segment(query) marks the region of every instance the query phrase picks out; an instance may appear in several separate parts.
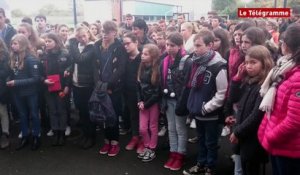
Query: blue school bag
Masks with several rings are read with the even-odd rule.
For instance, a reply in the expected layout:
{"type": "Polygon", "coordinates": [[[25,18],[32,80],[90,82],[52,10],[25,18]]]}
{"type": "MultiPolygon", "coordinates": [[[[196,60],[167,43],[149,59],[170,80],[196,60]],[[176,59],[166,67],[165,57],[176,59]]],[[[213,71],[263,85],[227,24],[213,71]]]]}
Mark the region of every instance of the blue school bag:
{"type": "Polygon", "coordinates": [[[115,125],[117,120],[115,111],[114,110],[111,99],[106,89],[108,83],[98,82],[89,100],[88,107],[89,105],[89,109],[90,119],[91,121],[97,124],[105,124],[105,126],[111,127],[115,125]]]}

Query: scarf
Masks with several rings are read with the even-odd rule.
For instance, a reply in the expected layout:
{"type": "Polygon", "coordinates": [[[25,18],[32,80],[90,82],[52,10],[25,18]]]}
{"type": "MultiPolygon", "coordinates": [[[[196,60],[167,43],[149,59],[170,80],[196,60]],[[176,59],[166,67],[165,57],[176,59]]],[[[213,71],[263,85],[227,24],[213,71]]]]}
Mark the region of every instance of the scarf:
{"type": "Polygon", "coordinates": [[[208,66],[208,64],[215,55],[215,52],[212,50],[209,51],[203,55],[199,56],[197,56],[194,54],[192,58],[193,63],[192,67],[192,71],[191,76],[189,82],[189,86],[193,88],[198,88],[202,86],[205,74],[205,72],[208,66]]]}
{"type": "Polygon", "coordinates": [[[295,64],[291,58],[291,55],[286,55],[279,59],[279,60],[277,64],[269,73],[261,87],[260,94],[263,98],[263,99],[259,107],[259,109],[266,112],[267,116],[270,120],[270,114],[273,109],[276,95],[276,91],[278,86],[284,79],[286,73],[292,69],[295,65],[295,64]]]}

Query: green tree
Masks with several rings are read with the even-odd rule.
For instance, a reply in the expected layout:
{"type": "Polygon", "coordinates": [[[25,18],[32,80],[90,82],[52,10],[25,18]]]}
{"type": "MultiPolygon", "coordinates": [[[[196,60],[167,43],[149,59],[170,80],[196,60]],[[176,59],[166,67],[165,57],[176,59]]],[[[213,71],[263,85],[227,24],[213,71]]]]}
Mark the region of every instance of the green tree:
{"type": "Polygon", "coordinates": [[[12,18],[13,17],[22,17],[26,16],[24,12],[20,9],[15,9],[11,11],[12,18]]]}
{"type": "Polygon", "coordinates": [[[57,14],[60,10],[53,4],[48,4],[44,5],[39,11],[39,14],[43,14],[44,15],[49,16],[57,14]]]}

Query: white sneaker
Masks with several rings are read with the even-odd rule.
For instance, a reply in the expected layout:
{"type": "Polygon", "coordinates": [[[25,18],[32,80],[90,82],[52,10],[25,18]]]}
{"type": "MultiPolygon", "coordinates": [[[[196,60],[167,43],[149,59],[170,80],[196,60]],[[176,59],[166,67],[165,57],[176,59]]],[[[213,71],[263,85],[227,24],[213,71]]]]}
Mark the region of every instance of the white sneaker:
{"type": "Polygon", "coordinates": [[[71,127],[69,126],[67,126],[65,132],[65,136],[69,136],[71,133],[71,127]]]}
{"type": "Polygon", "coordinates": [[[20,132],[18,136],[19,139],[23,138],[22,137],[22,132],[20,132]]]}
{"type": "Polygon", "coordinates": [[[196,123],[195,119],[193,119],[190,124],[190,128],[191,128],[195,129],[196,127],[196,123]]]}
{"type": "Polygon", "coordinates": [[[50,137],[54,135],[53,131],[51,130],[50,129],[46,135],[50,137]]]}
{"type": "Polygon", "coordinates": [[[142,159],[143,162],[149,162],[153,160],[156,156],[155,151],[150,149],[149,148],[142,159]]]}
{"type": "Polygon", "coordinates": [[[146,154],[148,151],[147,147],[146,149],[145,147],[144,150],[140,153],[139,153],[137,157],[140,159],[144,159],[143,158],[146,154]]]}
{"type": "Polygon", "coordinates": [[[228,126],[224,126],[222,130],[221,136],[226,136],[230,134],[230,128],[228,126]]]}
{"type": "Polygon", "coordinates": [[[191,121],[192,120],[188,117],[186,120],[186,125],[190,125],[191,121]]]}
{"type": "Polygon", "coordinates": [[[167,126],[163,126],[158,133],[158,136],[164,136],[165,135],[167,130],[166,127],[167,126]]]}

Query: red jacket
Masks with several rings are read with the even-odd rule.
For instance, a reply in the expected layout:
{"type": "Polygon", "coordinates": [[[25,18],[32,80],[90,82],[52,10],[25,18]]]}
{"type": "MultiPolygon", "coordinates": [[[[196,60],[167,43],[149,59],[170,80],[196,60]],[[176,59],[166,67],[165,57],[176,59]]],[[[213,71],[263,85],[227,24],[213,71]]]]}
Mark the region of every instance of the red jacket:
{"type": "Polygon", "coordinates": [[[262,145],[271,155],[282,156],[292,158],[300,158],[300,66],[298,66],[287,73],[285,79],[278,87],[273,112],[272,110],[270,119],[265,115],[263,120],[259,128],[258,132],[258,136],[259,140],[262,145]]]}

